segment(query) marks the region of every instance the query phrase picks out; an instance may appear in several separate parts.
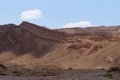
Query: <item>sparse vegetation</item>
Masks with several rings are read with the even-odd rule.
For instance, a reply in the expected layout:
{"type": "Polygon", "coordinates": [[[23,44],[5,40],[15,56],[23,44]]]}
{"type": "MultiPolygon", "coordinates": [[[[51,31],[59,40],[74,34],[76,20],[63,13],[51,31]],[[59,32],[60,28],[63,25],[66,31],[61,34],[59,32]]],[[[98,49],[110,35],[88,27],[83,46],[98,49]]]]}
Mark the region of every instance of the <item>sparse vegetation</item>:
{"type": "Polygon", "coordinates": [[[120,72],[120,68],[116,67],[112,67],[106,72],[110,73],[108,72],[120,72]]]}
{"type": "Polygon", "coordinates": [[[70,66],[68,69],[69,70],[73,70],[70,66]]]}
{"type": "Polygon", "coordinates": [[[103,68],[99,69],[102,70],[106,70],[103,68]]]}
{"type": "Polygon", "coordinates": [[[116,67],[110,67],[112,68],[108,69],[106,74],[104,74],[104,77],[113,78],[113,75],[117,74],[117,72],[120,72],[120,68],[116,67]]]}
{"type": "Polygon", "coordinates": [[[113,78],[113,75],[109,73],[105,74],[104,73],[104,77],[113,78]]]}
{"type": "Polygon", "coordinates": [[[16,71],[18,70],[14,71],[13,70],[13,75],[16,76],[21,76],[25,74],[20,71],[16,71]]]}

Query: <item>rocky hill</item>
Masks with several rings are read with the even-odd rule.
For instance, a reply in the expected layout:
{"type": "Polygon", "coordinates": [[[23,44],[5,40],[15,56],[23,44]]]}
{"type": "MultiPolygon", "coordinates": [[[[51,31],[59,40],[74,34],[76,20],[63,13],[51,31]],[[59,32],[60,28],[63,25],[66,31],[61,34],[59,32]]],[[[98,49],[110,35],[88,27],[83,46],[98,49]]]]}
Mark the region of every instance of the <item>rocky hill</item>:
{"type": "Polygon", "coordinates": [[[73,28],[65,29],[53,30],[27,22],[24,22],[19,25],[9,24],[0,26],[0,63],[7,65],[11,65],[22,66],[29,68],[54,68],[70,69],[68,68],[79,69],[104,69],[114,66],[120,67],[120,28],[119,26],[105,27],[101,27],[81,28],[73,28]]]}

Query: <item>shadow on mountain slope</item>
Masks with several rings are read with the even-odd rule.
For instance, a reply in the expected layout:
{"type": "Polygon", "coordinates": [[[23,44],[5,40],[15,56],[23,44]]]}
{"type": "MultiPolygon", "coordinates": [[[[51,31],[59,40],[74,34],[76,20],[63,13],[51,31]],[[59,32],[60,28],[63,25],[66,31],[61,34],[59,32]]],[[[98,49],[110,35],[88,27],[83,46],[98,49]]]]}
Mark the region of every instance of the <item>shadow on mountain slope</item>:
{"type": "Polygon", "coordinates": [[[55,31],[49,30],[49,29],[37,26],[36,25],[25,22],[23,22],[20,26],[12,25],[14,24],[2,25],[0,27],[0,52],[3,53],[8,51],[12,51],[13,52],[17,55],[21,55],[27,53],[33,53],[31,54],[37,57],[38,57],[42,56],[46,54],[50,51],[52,51],[55,47],[55,45],[59,43],[64,42],[65,38],[65,36],[63,36],[63,33],[55,31]],[[57,37],[58,36],[60,37],[57,37]]]}

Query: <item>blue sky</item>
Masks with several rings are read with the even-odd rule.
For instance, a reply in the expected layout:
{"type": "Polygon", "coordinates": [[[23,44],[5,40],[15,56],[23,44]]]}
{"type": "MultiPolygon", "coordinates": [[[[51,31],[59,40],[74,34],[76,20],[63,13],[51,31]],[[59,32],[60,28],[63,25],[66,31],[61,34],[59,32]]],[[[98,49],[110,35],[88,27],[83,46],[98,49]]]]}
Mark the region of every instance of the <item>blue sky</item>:
{"type": "MultiPolygon", "coordinates": [[[[80,24],[82,24],[95,26],[100,25],[120,25],[120,0],[1,0],[0,5],[0,24],[5,24],[10,23],[19,24],[23,21],[28,21],[39,25],[43,25],[48,27],[49,28],[62,28],[63,26],[67,27],[66,26],[70,27],[68,26],[72,25],[68,23],[77,24],[78,27],[80,22],[80,24]],[[34,11],[37,10],[38,10],[39,14],[34,14],[34,12],[33,12],[32,19],[31,17],[30,19],[21,18],[22,13],[25,12],[27,12],[34,11]],[[33,16],[34,15],[36,15],[37,16],[33,16]]],[[[24,17],[26,16],[25,14],[24,17]]],[[[27,17],[30,17],[31,15],[30,16],[27,17]]],[[[74,26],[76,26],[75,24],[74,26]]]]}

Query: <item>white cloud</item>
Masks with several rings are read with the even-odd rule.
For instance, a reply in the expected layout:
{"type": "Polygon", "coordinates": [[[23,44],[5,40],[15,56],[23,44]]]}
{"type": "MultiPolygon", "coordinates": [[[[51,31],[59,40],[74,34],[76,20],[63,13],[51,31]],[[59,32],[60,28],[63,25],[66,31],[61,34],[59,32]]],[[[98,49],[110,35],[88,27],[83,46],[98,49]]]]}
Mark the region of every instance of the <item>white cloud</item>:
{"type": "Polygon", "coordinates": [[[21,14],[21,19],[24,20],[30,20],[38,18],[41,18],[42,16],[42,11],[38,9],[34,9],[34,10],[23,11],[21,14]]]}
{"type": "Polygon", "coordinates": [[[62,27],[64,28],[68,28],[79,27],[83,28],[87,27],[91,27],[93,25],[88,21],[79,21],[81,22],[69,23],[62,27]]]}

